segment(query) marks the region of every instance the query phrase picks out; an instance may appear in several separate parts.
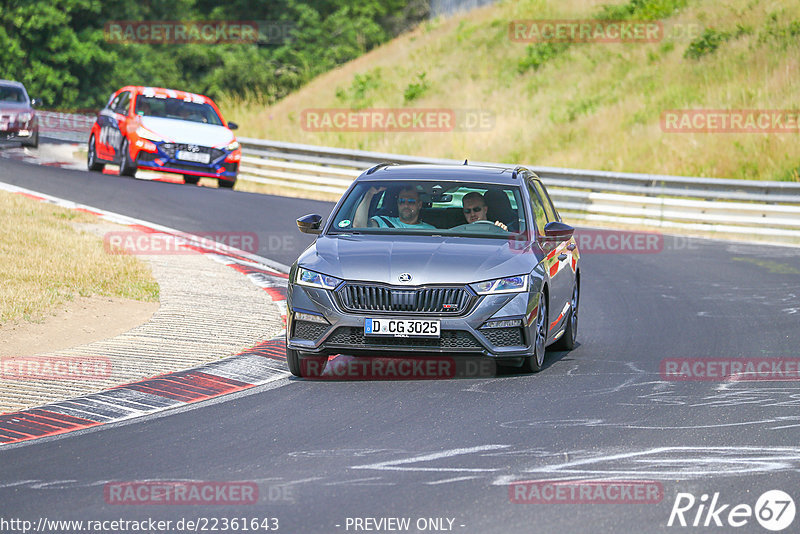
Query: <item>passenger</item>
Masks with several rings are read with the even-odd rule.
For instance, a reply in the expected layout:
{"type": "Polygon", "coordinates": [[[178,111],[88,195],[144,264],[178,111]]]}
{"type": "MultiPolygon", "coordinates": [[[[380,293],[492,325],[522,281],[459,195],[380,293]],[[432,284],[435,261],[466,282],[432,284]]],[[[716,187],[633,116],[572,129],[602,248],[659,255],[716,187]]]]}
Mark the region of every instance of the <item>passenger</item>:
{"type": "MultiPolygon", "coordinates": [[[[368,222],[368,227],[436,229],[437,228],[420,220],[419,215],[422,206],[418,192],[415,187],[408,186],[400,190],[397,200],[398,217],[384,216],[372,216],[368,222]]],[[[367,192],[361,202],[354,217],[354,227],[363,227],[373,198],[377,194],[386,190],[386,186],[377,188],[373,186],[367,192]]]]}
{"type": "MultiPolygon", "coordinates": [[[[475,223],[481,221],[488,221],[487,217],[488,207],[483,196],[477,192],[470,192],[465,195],[462,200],[463,211],[467,223],[475,223]]],[[[507,231],[508,229],[507,225],[499,221],[495,221],[493,224],[507,231]]]]}

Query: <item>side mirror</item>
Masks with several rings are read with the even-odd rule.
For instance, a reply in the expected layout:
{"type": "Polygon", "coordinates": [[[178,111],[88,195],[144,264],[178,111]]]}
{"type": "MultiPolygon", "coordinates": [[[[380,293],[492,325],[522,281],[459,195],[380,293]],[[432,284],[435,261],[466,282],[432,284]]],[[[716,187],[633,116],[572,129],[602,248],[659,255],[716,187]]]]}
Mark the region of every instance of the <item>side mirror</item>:
{"type": "Polygon", "coordinates": [[[547,224],[544,229],[546,239],[551,240],[564,241],[570,239],[574,233],[574,228],[562,222],[553,221],[547,224]]]}
{"type": "Polygon", "coordinates": [[[39,99],[33,98],[31,100],[31,107],[35,108],[40,106],[41,104],[42,103],[38,100],[39,99]]]}
{"type": "Polygon", "coordinates": [[[317,214],[310,214],[299,218],[296,220],[299,230],[303,233],[320,235],[321,231],[320,227],[322,222],[322,216],[317,214]]]}
{"type": "Polygon", "coordinates": [[[238,129],[238,124],[234,122],[228,122],[228,127],[230,130],[234,130],[238,129]]]}

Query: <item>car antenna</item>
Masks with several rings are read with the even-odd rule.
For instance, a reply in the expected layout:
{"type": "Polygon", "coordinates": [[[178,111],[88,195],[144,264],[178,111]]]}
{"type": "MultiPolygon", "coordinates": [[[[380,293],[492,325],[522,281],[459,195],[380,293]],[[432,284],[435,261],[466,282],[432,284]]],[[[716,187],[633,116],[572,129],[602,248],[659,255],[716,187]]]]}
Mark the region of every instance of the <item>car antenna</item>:
{"type": "Polygon", "coordinates": [[[469,160],[465,159],[463,165],[468,165],[468,161],[469,160]]]}
{"type": "Polygon", "coordinates": [[[366,174],[369,175],[373,174],[373,173],[381,168],[389,166],[397,165],[396,163],[392,162],[384,162],[376,165],[366,171],[366,174]]]}

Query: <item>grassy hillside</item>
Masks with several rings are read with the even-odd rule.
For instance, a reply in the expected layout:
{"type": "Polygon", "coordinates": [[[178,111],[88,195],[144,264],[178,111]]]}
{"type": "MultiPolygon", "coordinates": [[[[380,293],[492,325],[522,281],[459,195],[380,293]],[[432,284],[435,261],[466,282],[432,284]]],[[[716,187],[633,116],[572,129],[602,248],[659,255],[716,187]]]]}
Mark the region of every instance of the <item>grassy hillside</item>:
{"type": "Polygon", "coordinates": [[[800,110],[800,94],[795,87],[800,67],[800,3],[777,0],[628,0],[509,0],[453,18],[431,21],[356,60],[322,76],[271,107],[233,100],[222,102],[226,115],[240,123],[242,136],[429,156],[596,169],[715,177],[797,181],[800,164],[800,133],[664,133],[660,124],[662,111],[674,109],[769,109],[800,110]],[[493,116],[494,124],[488,131],[430,132],[311,132],[300,127],[303,109],[348,108],[435,108],[480,110],[493,116]],[[661,19],[666,30],[663,40],[653,43],[575,43],[563,45],[517,43],[509,39],[509,21],[523,19],[590,19],[661,19]],[[690,38],[680,34],[687,29],[695,32],[690,38]]]}

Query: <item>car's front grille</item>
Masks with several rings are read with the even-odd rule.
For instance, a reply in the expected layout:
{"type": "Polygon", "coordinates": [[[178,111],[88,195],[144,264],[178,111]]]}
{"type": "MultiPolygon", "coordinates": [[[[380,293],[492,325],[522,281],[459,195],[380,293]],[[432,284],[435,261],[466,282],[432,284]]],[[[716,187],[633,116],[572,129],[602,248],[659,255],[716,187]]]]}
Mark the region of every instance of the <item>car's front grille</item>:
{"type": "Polygon", "coordinates": [[[512,328],[504,328],[484,329],[480,331],[483,333],[492,345],[500,347],[515,346],[520,346],[524,345],[523,338],[522,329],[518,327],[512,328]]]}
{"type": "Polygon", "coordinates": [[[183,143],[164,143],[160,146],[162,151],[167,154],[170,158],[174,158],[178,150],[200,153],[210,154],[211,161],[215,161],[226,154],[226,152],[220,149],[196,145],[191,145],[183,143]]]}
{"type": "Polygon", "coordinates": [[[403,288],[361,284],[346,284],[337,294],[341,305],[345,310],[355,312],[378,312],[419,313],[449,315],[457,316],[468,312],[475,299],[471,293],[462,287],[403,288]]]}
{"type": "Polygon", "coordinates": [[[449,349],[481,349],[481,346],[470,332],[458,330],[442,330],[440,338],[420,338],[408,337],[402,338],[365,336],[363,327],[339,327],[326,339],[325,344],[346,345],[356,348],[383,347],[401,346],[412,348],[449,349]]]}
{"type": "Polygon", "coordinates": [[[296,338],[316,341],[318,339],[325,333],[329,326],[324,324],[305,321],[294,321],[294,337],[296,338]]]}

